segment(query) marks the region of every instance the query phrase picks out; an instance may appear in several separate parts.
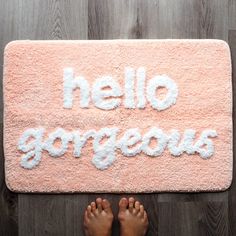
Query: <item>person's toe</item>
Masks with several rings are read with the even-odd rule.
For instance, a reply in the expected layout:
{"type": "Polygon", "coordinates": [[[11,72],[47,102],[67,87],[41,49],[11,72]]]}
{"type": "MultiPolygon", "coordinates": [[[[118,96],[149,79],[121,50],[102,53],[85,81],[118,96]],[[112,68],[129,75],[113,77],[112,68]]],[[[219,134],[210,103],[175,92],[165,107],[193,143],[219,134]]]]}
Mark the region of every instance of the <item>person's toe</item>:
{"type": "Polygon", "coordinates": [[[91,207],[91,205],[88,205],[87,208],[87,214],[88,218],[91,218],[92,214],[91,207]]]}
{"type": "Polygon", "coordinates": [[[96,203],[95,202],[91,202],[91,211],[94,215],[96,212],[96,203]]]}
{"type": "Polygon", "coordinates": [[[102,207],[105,212],[110,213],[112,212],[110,203],[107,199],[103,199],[102,202],[102,207]]]}
{"type": "Polygon", "coordinates": [[[84,221],[83,222],[85,233],[87,233],[87,229],[89,221],[88,214],[87,210],[85,210],[84,215],[84,221]]]}
{"type": "Polygon", "coordinates": [[[102,210],[102,199],[101,198],[97,198],[96,201],[98,211],[101,212],[102,210]]]}
{"type": "Polygon", "coordinates": [[[140,206],[139,216],[142,217],[144,216],[144,207],[145,206],[141,205],[140,206]]]}
{"type": "Polygon", "coordinates": [[[119,210],[121,211],[125,211],[127,209],[128,203],[127,199],[125,198],[121,198],[119,202],[119,210]]]}
{"type": "Polygon", "coordinates": [[[140,209],[140,202],[139,201],[135,201],[135,208],[138,213],[140,209]]]}
{"type": "Polygon", "coordinates": [[[134,204],[134,199],[135,198],[131,197],[129,199],[129,209],[132,213],[133,212],[134,204]]]}
{"type": "Polygon", "coordinates": [[[88,216],[88,206],[84,213],[84,223],[83,221],[85,235],[89,235],[88,232],[89,223],[90,219],[88,216]]]}

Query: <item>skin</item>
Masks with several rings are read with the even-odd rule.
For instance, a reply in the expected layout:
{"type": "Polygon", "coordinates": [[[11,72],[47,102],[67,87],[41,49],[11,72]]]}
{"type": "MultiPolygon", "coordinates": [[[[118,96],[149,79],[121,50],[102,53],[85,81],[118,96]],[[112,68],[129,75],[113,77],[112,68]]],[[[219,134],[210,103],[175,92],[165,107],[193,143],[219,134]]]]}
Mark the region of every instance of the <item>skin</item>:
{"type": "Polygon", "coordinates": [[[84,225],[85,235],[88,236],[111,236],[113,218],[114,218],[112,211],[111,206],[108,200],[99,198],[98,199],[97,197],[96,202],[91,202],[91,204],[87,206],[87,208],[84,215],[84,225]]]}
{"type": "MultiPolygon", "coordinates": [[[[143,205],[139,201],[135,201],[135,199],[131,197],[129,199],[125,198],[122,198],[119,203],[119,210],[118,217],[120,224],[120,236],[143,236],[146,234],[148,226],[148,217],[143,205]]],[[[85,211],[84,216],[84,228],[86,236],[110,236],[112,231],[112,224],[114,217],[112,212],[111,205],[107,199],[97,198],[95,202],[91,202],[85,211]]]]}
{"type": "Polygon", "coordinates": [[[148,227],[148,220],[147,213],[144,209],[144,206],[138,201],[134,201],[136,200],[132,197],[128,198],[130,199],[123,198],[120,200],[119,205],[119,209],[118,218],[120,222],[121,230],[120,228],[121,236],[143,236],[146,234],[148,227]]]}

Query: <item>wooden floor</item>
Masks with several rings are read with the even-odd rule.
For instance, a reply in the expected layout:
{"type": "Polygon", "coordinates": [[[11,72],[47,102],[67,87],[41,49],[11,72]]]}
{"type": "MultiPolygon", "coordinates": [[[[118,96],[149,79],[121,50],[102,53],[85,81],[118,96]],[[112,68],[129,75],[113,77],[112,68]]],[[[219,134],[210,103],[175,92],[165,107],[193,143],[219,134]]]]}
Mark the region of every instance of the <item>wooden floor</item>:
{"type": "MultiPolygon", "coordinates": [[[[236,76],[236,0],[40,0],[0,0],[0,64],[3,65],[3,49],[7,42],[17,39],[88,39],[143,38],[212,38],[223,39],[229,42],[231,49],[233,64],[234,80],[236,76]]],[[[173,235],[180,236],[228,235],[236,236],[236,181],[234,180],[232,186],[228,191],[217,193],[168,193],[135,195],[135,197],[144,203],[150,219],[149,235],[169,236],[173,235]]],[[[106,197],[111,201],[114,207],[114,212],[117,213],[117,203],[121,196],[114,194],[75,194],[71,195],[15,194],[10,192],[6,187],[4,180],[4,157],[1,133],[0,184],[0,236],[17,235],[26,236],[35,235],[39,236],[48,235],[82,235],[82,215],[87,204],[98,196],[106,197]]],[[[119,226],[116,218],[113,229],[113,235],[119,235],[119,226]]],[[[2,126],[2,101],[1,103],[1,128],[2,126]]],[[[2,66],[0,66],[0,75],[2,78],[2,66]]],[[[236,178],[236,174],[234,170],[234,179],[236,178]]]]}

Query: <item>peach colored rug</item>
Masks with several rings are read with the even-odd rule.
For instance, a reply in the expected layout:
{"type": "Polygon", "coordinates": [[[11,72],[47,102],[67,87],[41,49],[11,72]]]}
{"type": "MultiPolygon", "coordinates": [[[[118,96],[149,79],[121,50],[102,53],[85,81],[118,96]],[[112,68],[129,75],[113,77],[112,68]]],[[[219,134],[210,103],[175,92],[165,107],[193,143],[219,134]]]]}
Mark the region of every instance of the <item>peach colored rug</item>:
{"type": "Polygon", "coordinates": [[[227,189],[232,180],[232,100],[230,51],[226,42],[218,40],[116,40],[94,41],[26,41],[13,41],[6,46],[4,57],[4,141],[6,182],[9,189],[21,192],[149,192],[172,191],[215,191],[227,189]]]}

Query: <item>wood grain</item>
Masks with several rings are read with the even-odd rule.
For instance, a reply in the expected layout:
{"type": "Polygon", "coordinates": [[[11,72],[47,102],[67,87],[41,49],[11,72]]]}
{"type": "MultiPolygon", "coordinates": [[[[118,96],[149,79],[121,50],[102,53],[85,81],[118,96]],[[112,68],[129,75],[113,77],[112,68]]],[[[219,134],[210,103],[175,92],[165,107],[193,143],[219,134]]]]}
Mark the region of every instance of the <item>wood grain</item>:
{"type": "MultiPolygon", "coordinates": [[[[235,143],[236,137],[235,118],[233,119],[234,133],[233,135],[234,143],[233,149],[234,153],[233,174],[233,181],[231,187],[229,191],[229,198],[228,202],[229,208],[229,217],[230,235],[232,236],[236,234],[236,223],[235,225],[236,219],[236,210],[235,212],[236,206],[236,163],[235,159],[236,147],[235,143]]],[[[230,30],[229,33],[229,43],[231,51],[232,62],[232,66],[233,78],[232,76],[233,82],[233,104],[236,104],[236,98],[235,94],[236,88],[236,30],[230,30]]],[[[234,106],[233,108],[233,117],[235,117],[236,115],[236,111],[234,106]]]]}
{"type": "Polygon", "coordinates": [[[228,5],[229,3],[228,7],[229,23],[228,25],[230,30],[236,30],[236,1],[234,0],[228,0],[228,5]]]}
{"type": "Polygon", "coordinates": [[[215,235],[213,236],[220,235],[218,236],[228,235],[227,206],[227,202],[215,202],[195,202],[163,203],[159,204],[159,235],[187,235],[196,236],[215,235]]]}
{"type": "MultiPolygon", "coordinates": [[[[17,205],[18,198],[17,194],[12,193],[7,189],[5,184],[4,169],[4,162],[3,139],[3,134],[1,131],[0,140],[0,235],[13,235],[11,236],[17,235],[18,231],[17,205]]],[[[12,2],[1,1],[0,4],[0,56],[0,77],[2,82],[3,62],[3,50],[6,43],[11,40],[18,38],[18,36],[15,24],[16,23],[16,19],[12,12],[15,8],[14,7],[14,3],[12,2]]],[[[0,110],[0,114],[1,120],[0,125],[1,130],[3,130],[3,108],[2,87],[2,83],[0,83],[0,89],[1,93],[0,97],[1,101],[0,110]]]]}
{"type": "MultiPolygon", "coordinates": [[[[146,38],[217,38],[229,41],[233,60],[234,84],[235,89],[236,47],[236,0],[150,0],[146,1],[142,0],[49,0],[42,1],[38,0],[0,0],[0,51],[3,56],[3,49],[7,42],[17,39],[85,39],[146,38]]],[[[7,190],[4,180],[4,162],[3,147],[1,141],[0,176],[0,235],[6,236],[11,235],[83,235],[83,213],[87,205],[97,197],[106,197],[112,204],[115,215],[118,211],[118,202],[121,197],[130,195],[106,194],[62,194],[58,195],[52,194],[15,194],[7,190]]],[[[137,199],[144,203],[147,210],[150,222],[148,235],[169,236],[173,235],[182,236],[223,235],[236,235],[236,182],[234,181],[229,191],[215,193],[174,193],[142,194],[132,195],[137,199]]],[[[119,235],[119,224],[116,216],[113,227],[113,235],[119,235]]],[[[1,125],[2,129],[2,101],[1,103],[1,125]]],[[[0,60],[2,65],[4,60],[1,55],[0,60]]],[[[2,76],[2,67],[1,65],[0,73],[2,76]]],[[[234,170],[234,180],[236,174],[234,170]]]]}

